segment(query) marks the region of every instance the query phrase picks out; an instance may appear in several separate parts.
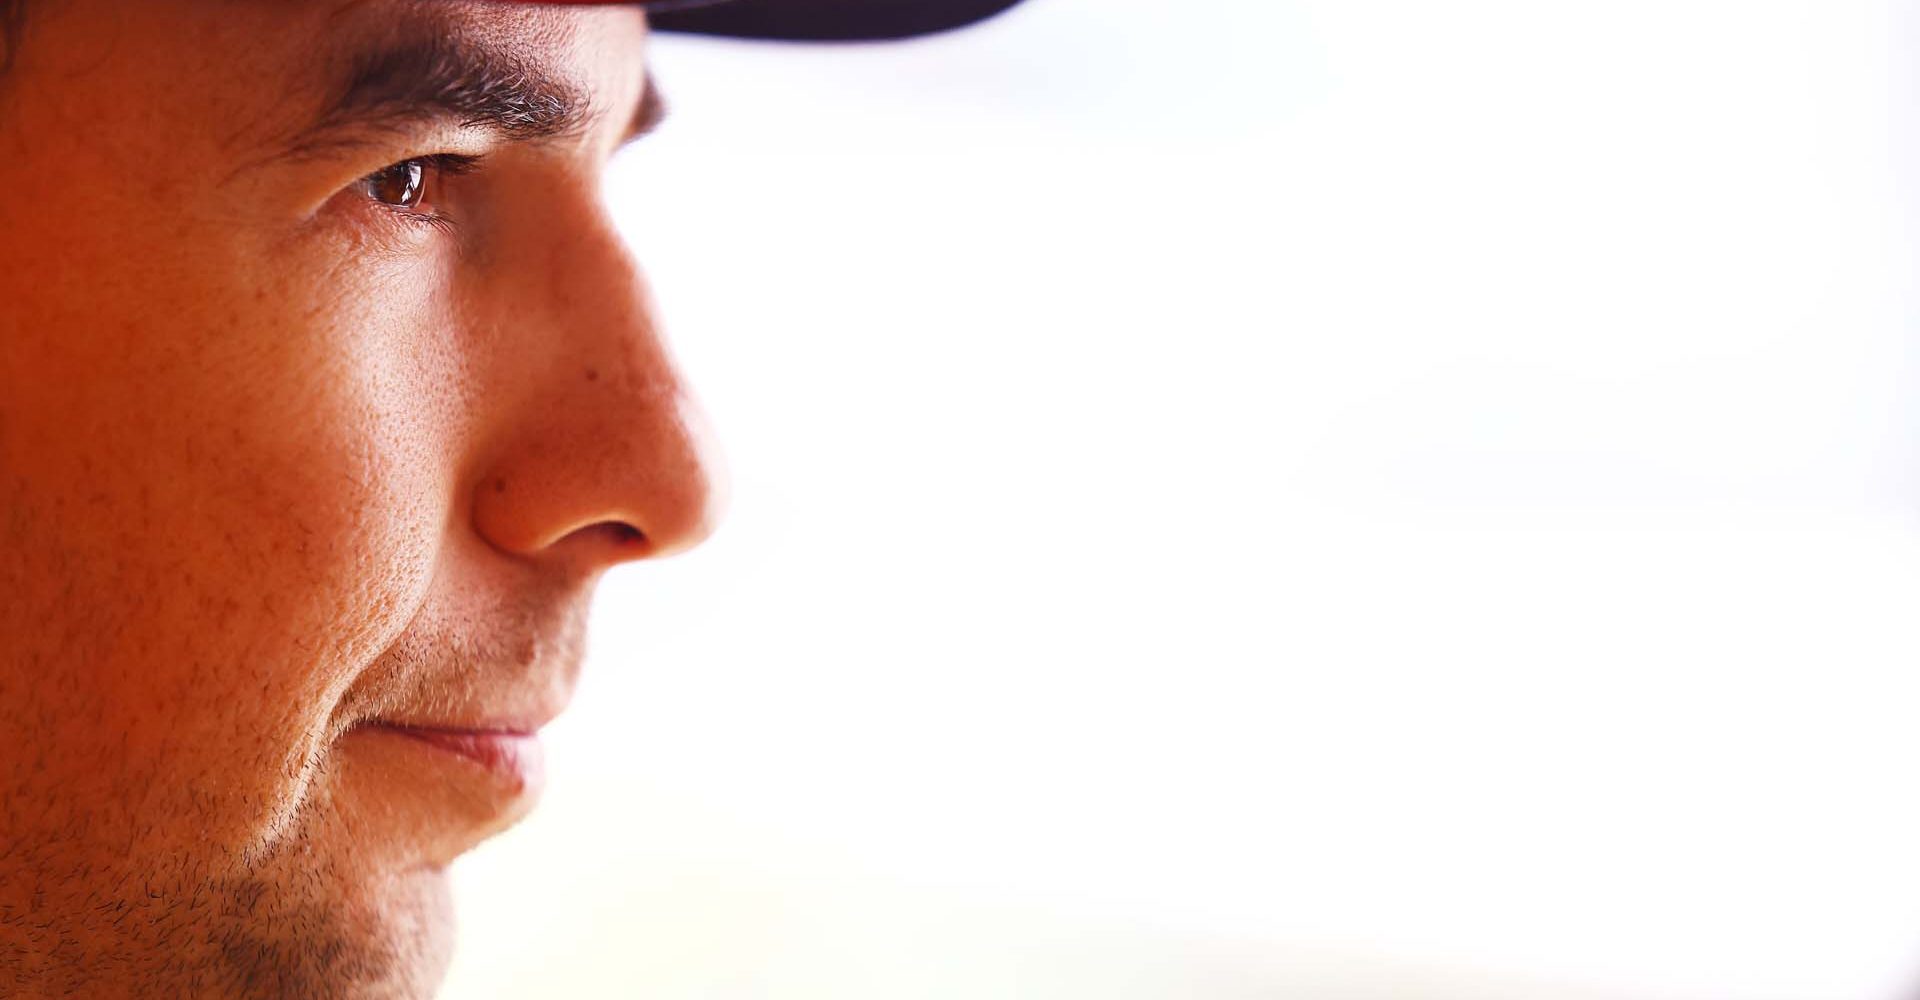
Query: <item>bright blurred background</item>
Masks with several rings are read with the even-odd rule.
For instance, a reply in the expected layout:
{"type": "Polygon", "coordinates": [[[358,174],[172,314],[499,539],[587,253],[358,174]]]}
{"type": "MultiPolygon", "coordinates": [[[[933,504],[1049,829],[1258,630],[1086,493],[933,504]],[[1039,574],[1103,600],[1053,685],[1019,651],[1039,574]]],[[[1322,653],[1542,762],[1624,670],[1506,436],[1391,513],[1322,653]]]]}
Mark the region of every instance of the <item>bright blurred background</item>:
{"type": "Polygon", "coordinates": [[[899,45],[813,48],[661,37],[653,55],[675,117],[620,163],[610,192],[730,452],[735,497],[726,527],[698,553],[617,570],[602,587],[581,697],[550,737],[551,790],[536,817],[461,863],[462,936],[446,998],[756,998],[1896,1000],[1920,980],[1920,422],[1915,405],[1915,6],[1844,0],[1457,0],[1032,0],[975,30],[899,45]]]}

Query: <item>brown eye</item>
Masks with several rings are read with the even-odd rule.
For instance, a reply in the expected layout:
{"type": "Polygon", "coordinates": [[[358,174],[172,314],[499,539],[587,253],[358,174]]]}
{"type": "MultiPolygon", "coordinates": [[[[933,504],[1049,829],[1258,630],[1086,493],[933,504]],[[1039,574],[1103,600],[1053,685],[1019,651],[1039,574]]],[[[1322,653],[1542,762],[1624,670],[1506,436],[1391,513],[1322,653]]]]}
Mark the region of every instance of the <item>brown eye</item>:
{"type": "Polygon", "coordinates": [[[421,200],[424,190],[425,168],[420,160],[409,160],[389,166],[366,177],[363,181],[365,193],[374,200],[394,207],[411,209],[417,207],[421,200]]]}

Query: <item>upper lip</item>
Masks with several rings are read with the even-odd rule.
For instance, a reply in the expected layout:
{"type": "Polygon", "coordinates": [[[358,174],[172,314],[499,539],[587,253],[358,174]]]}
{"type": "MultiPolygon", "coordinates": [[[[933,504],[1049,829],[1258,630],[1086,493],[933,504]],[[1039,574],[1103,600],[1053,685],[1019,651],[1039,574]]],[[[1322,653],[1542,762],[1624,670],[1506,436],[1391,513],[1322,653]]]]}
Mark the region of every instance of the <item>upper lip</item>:
{"type": "Polygon", "coordinates": [[[335,724],[345,728],[378,727],[448,735],[531,737],[557,717],[571,699],[584,650],[585,595],[534,590],[491,601],[472,600],[477,607],[422,605],[406,628],[363,671],[335,709],[335,724]]]}
{"type": "Polygon", "coordinates": [[[399,729],[479,736],[534,737],[552,718],[537,720],[471,721],[427,721],[399,718],[378,717],[366,720],[363,725],[399,729]]]}

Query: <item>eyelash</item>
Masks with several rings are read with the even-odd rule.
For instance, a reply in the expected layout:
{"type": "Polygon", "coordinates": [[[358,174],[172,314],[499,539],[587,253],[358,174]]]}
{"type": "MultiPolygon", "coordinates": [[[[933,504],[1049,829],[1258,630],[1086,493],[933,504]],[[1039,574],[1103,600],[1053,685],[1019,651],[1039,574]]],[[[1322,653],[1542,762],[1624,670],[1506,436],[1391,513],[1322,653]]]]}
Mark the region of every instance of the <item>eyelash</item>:
{"type": "Polygon", "coordinates": [[[420,226],[446,231],[453,227],[455,221],[436,209],[422,210],[395,205],[381,200],[371,193],[371,185],[391,170],[418,164],[422,169],[422,199],[437,191],[438,185],[432,183],[435,179],[466,174],[478,168],[483,158],[479,155],[446,153],[438,153],[401,160],[370,173],[356,182],[367,202],[393,218],[408,225],[420,226]]]}

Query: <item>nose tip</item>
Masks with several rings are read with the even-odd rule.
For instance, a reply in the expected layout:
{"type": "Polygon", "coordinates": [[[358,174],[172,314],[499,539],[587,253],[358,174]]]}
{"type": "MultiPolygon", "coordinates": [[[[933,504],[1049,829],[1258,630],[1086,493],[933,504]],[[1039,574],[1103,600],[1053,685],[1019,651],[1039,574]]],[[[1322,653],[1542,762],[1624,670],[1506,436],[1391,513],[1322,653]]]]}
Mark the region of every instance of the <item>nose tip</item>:
{"type": "Polygon", "coordinates": [[[619,388],[620,379],[601,378],[570,406],[546,406],[515,435],[515,446],[490,466],[493,472],[476,487],[473,517],[476,530],[495,548],[518,557],[557,559],[597,570],[638,559],[663,557],[693,548],[713,534],[727,498],[725,466],[703,410],[676,382],[629,392],[619,388]]]}
{"type": "Polygon", "coordinates": [[[662,418],[663,428],[653,438],[650,449],[643,455],[630,458],[631,475],[636,477],[629,502],[618,521],[635,536],[639,549],[636,557],[655,557],[675,554],[695,547],[713,535],[726,503],[729,485],[718,443],[703,408],[683,391],[662,418]]]}

